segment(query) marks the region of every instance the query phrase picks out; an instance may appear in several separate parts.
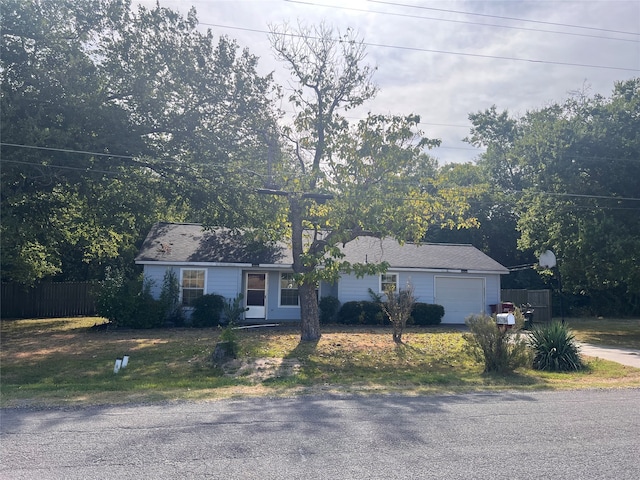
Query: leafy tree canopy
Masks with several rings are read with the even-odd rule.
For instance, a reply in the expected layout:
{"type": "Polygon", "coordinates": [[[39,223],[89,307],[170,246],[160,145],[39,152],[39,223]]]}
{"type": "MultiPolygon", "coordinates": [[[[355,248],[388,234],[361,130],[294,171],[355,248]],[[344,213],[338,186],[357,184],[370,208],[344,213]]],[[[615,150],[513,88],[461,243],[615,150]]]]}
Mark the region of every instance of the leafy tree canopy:
{"type": "Polygon", "coordinates": [[[253,223],[265,217],[264,205],[246,194],[262,182],[263,172],[253,171],[254,159],[267,157],[266,132],[272,131],[276,120],[270,104],[278,94],[269,78],[256,74],[257,59],[225,36],[214,42],[212,33],[198,33],[195,10],[185,17],[162,7],[131,9],[130,2],[121,0],[84,0],[73,2],[5,0],[2,10],[1,78],[2,178],[2,279],[29,283],[42,278],[76,279],[101,278],[106,265],[131,265],[137,244],[155,220],[200,220],[205,214],[212,222],[233,226],[253,223]]]}
{"type": "Polygon", "coordinates": [[[553,250],[558,258],[565,290],[589,299],[595,314],[640,312],[640,276],[637,266],[640,261],[640,182],[640,82],[637,78],[616,84],[610,97],[577,94],[563,102],[530,112],[519,118],[511,118],[507,112],[498,113],[494,108],[470,116],[474,126],[470,140],[474,144],[487,146],[487,152],[478,163],[500,187],[509,190],[516,204],[514,210],[520,235],[518,243],[521,249],[538,254],[547,249],[553,250]]]}
{"type": "Polygon", "coordinates": [[[437,164],[424,151],[440,142],[424,137],[417,127],[418,115],[395,116],[370,114],[353,126],[345,117],[345,111],[364,104],[374,96],[377,89],[371,80],[375,69],[365,63],[365,47],[352,30],[343,35],[322,24],[316,27],[298,26],[297,30],[285,26],[272,28],[271,41],[276,55],[291,72],[294,84],[287,97],[296,111],[292,127],[283,129],[281,140],[281,157],[273,183],[287,212],[287,217],[278,219],[274,226],[279,230],[290,229],[295,271],[299,279],[302,325],[302,340],[317,340],[320,336],[315,286],[318,279],[333,280],[342,272],[361,274],[383,272],[387,265],[349,264],[343,260],[338,247],[363,235],[392,236],[403,242],[409,240],[420,241],[431,225],[463,226],[474,223],[467,215],[468,206],[460,189],[441,189],[435,180],[437,164]]]}

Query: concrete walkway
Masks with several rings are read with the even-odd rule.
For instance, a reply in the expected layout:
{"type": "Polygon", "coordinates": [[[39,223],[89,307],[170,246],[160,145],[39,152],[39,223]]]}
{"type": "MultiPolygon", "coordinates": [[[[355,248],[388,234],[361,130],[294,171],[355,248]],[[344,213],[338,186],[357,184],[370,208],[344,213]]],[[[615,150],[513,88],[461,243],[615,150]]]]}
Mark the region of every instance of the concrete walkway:
{"type": "Polygon", "coordinates": [[[596,357],[616,362],[630,367],[640,368],[640,350],[603,346],[599,346],[578,342],[582,354],[592,357],[596,357]]]}

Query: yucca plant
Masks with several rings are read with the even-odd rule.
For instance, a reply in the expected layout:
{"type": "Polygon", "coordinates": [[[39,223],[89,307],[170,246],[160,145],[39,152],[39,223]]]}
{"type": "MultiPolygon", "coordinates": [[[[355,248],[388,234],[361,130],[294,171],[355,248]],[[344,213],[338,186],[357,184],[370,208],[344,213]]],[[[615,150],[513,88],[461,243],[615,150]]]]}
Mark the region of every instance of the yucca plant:
{"type": "Polygon", "coordinates": [[[559,322],[553,322],[545,326],[535,328],[531,333],[530,344],[534,352],[533,368],[545,371],[554,371],[558,372],[575,371],[582,369],[584,365],[581,359],[578,346],[573,335],[567,326],[559,322]]]}

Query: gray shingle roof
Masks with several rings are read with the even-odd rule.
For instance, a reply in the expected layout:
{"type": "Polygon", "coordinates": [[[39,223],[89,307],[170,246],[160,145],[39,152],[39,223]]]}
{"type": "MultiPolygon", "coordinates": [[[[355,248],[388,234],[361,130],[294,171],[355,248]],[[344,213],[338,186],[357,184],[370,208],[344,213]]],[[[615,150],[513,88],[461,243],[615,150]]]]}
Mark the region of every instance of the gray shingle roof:
{"type": "Polygon", "coordinates": [[[288,265],[292,264],[290,252],[283,244],[266,245],[239,232],[223,228],[218,228],[211,230],[206,230],[199,224],[173,223],[157,223],[152,228],[146,238],[136,258],[136,262],[194,262],[217,263],[272,264],[282,263],[288,265]]]}
{"type": "Polygon", "coordinates": [[[352,263],[361,263],[366,262],[373,263],[388,262],[391,268],[444,269],[477,271],[501,273],[507,274],[509,270],[479,250],[471,245],[451,244],[419,244],[407,243],[400,245],[396,240],[389,238],[379,239],[371,237],[361,237],[345,245],[343,249],[346,260],[352,263]]]}
{"type": "MultiPolygon", "coordinates": [[[[199,224],[171,223],[159,223],[154,225],[145,240],[135,262],[168,262],[233,263],[291,266],[292,262],[290,247],[283,242],[266,245],[241,233],[222,228],[206,230],[199,224]]],[[[342,247],[346,260],[352,263],[378,263],[384,261],[388,262],[391,268],[403,268],[482,271],[504,274],[509,273],[506,268],[471,245],[441,244],[400,244],[392,238],[379,239],[371,237],[360,237],[342,247]]]]}

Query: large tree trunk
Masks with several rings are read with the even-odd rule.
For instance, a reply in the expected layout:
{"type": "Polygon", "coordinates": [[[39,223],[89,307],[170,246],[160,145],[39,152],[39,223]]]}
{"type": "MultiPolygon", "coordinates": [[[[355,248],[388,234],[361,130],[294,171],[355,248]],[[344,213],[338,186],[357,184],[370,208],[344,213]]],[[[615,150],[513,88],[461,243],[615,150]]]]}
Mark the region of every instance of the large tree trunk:
{"type": "Polygon", "coordinates": [[[318,302],[316,292],[316,284],[305,282],[299,286],[300,309],[301,317],[301,341],[316,341],[320,339],[321,335],[320,328],[318,302]]]}
{"type": "MultiPolygon", "coordinates": [[[[321,336],[319,322],[319,314],[315,283],[305,280],[298,288],[300,303],[301,325],[301,341],[315,341],[319,340],[321,336]]],[[[314,265],[304,265],[301,260],[304,252],[303,237],[302,213],[303,208],[299,200],[293,196],[289,196],[289,218],[291,223],[292,233],[292,243],[293,269],[294,273],[302,274],[309,273],[314,267],[314,265]]]]}

